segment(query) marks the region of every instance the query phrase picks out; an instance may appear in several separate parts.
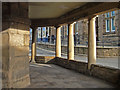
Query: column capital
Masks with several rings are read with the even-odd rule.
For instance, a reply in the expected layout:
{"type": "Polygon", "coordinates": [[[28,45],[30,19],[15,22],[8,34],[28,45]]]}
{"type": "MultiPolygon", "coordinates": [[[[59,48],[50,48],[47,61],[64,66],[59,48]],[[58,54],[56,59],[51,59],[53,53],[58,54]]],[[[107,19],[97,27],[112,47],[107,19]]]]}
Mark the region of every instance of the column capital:
{"type": "Polygon", "coordinates": [[[57,26],[53,26],[56,28],[63,27],[59,25],[55,25],[57,26]]]}
{"type": "Polygon", "coordinates": [[[93,15],[88,17],[88,21],[92,20],[91,19],[96,17],[98,15],[93,15]]]}
{"type": "Polygon", "coordinates": [[[39,27],[33,26],[30,27],[34,30],[35,30],[39,27]]]}
{"type": "Polygon", "coordinates": [[[77,22],[71,22],[73,23],[68,23],[68,26],[73,25],[77,22]]]}

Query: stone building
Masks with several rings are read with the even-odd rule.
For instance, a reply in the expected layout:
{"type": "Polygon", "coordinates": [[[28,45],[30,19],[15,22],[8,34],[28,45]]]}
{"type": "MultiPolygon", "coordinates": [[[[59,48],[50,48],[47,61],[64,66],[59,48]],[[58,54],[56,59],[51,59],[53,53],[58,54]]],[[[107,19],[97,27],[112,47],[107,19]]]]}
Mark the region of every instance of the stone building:
{"type": "Polygon", "coordinates": [[[120,39],[119,41],[120,35],[120,10],[116,10],[118,11],[114,11],[99,15],[98,18],[98,26],[99,24],[98,29],[98,34],[97,32],[98,36],[98,45],[106,45],[110,46],[108,45],[115,46],[120,46],[120,39]]]}
{"type": "MultiPolygon", "coordinates": [[[[68,67],[72,70],[79,69],[75,71],[77,71],[85,74],[88,73],[93,76],[115,83],[119,83],[119,70],[112,69],[105,66],[105,70],[103,70],[103,66],[100,66],[96,64],[96,48],[95,19],[97,17],[90,17],[106,11],[116,9],[120,9],[120,3],[116,3],[110,2],[111,3],[101,2],[103,3],[97,2],[79,2],[75,3],[75,2],[70,3],[66,3],[65,6],[69,8],[69,10],[60,8],[64,3],[60,3],[54,2],[55,3],[37,2],[3,2],[1,3],[2,13],[2,30],[0,34],[2,35],[0,46],[1,46],[0,51],[2,51],[2,59],[0,59],[0,63],[2,67],[0,71],[2,78],[1,84],[2,81],[2,85],[0,88],[12,89],[15,88],[24,88],[31,84],[29,68],[30,64],[36,64],[36,54],[37,48],[36,50],[37,44],[36,45],[37,28],[40,27],[57,26],[55,30],[56,30],[56,39],[55,52],[55,58],[56,59],[52,60],[56,62],[52,64],[62,65],[60,66],[65,65],[66,69],[68,67]],[[89,19],[89,27],[88,34],[89,32],[88,57],[88,63],[77,62],[72,60],[74,60],[74,36],[72,36],[76,33],[73,33],[74,29],[74,23],[76,20],[85,18],[85,17],[89,19]],[[67,23],[69,28],[68,39],[67,59],[65,60],[61,60],[61,40],[60,35],[61,27],[58,27],[66,23],[66,25],[67,23]],[[30,53],[29,45],[30,33],[29,29],[32,28],[32,38],[31,59],[31,63],[29,60],[29,51],[30,53]],[[103,71],[106,74],[104,75],[103,76],[103,71]],[[84,67],[80,66],[84,64],[84,67]],[[48,7],[50,6],[55,6],[53,7],[48,7]],[[45,13],[43,12],[41,11],[45,11],[45,13]],[[58,14],[56,17],[56,13],[58,14]],[[75,8],[78,7],[77,9],[75,8]],[[63,11],[61,12],[58,11],[63,11]]],[[[48,80],[50,79],[46,77],[47,81],[48,80]]],[[[55,34],[55,33],[51,32],[53,34],[55,34]]],[[[109,28],[109,24],[108,27],[106,28],[109,28]]],[[[106,30],[109,31],[109,29],[106,30]]],[[[46,35],[46,33],[43,34],[46,35]]],[[[119,50],[119,48],[116,49],[119,50]]]]}
{"type": "MultiPolygon", "coordinates": [[[[100,46],[120,46],[120,42],[119,37],[120,39],[120,32],[119,34],[120,28],[120,10],[115,10],[117,11],[108,12],[97,16],[96,21],[96,35],[97,45],[100,46]],[[108,15],[110,16],[107,16],[108,15]]],[[[74,33],[74,35],[76,35],[77,44],[86,45],[88,44],[88,21],[89,20],[86,19],[82,20],[76,21],[74,33]]],[[[63,25],[61,29],[61,39],[64,44],[67,40],[68,30],[67,26],[68,27],[67,25],[63,25]]],[[[51,28],[51,32],[54,32],[53,28],[52,30],[51,28]]]]}
{"type": "MultiPolygon", "coordinates": [[[[96,35],[97,45],[100,46],[120,46],[120,38],[119,40],[120,36],[119,32],[120,30],[120,10],[115,10],[117,11],[108,12],[97,16],[96,21],[96,35]]],[[[74,34],[76,37],[77,44],[83,45],[87,45],[88,43],[88,19],[85,19],[77,21],[76,22],[74,26],[75,27],[74,34]]],[[[68,25],[66,24],[67,25],[63,25],[61,29],[61,41],[62,45],[66,45],[67,43],[66,44],[68,32],[68,25]]],[[[48,27],[47,26],[46,31],[50,33],[49,34],[48,36],[56,35],[56,34],[55,30],[56,31],[54,27],[48,27]]]]}

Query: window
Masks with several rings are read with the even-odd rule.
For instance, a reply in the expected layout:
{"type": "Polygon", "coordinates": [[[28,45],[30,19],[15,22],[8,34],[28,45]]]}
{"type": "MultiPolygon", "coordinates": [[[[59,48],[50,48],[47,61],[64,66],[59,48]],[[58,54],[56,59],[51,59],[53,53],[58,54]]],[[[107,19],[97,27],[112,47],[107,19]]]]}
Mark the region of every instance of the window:
{"type": "Polygon", "coordinates": [[[112,11],[111,14],[111,18],[112,16],[111,21],[111,31],[115,31],[115,11],[112,11]]]}
{"type": "Polygon", "coordinates": [[[110,22],[109,24],[110,20],[108,18],[106,21],[106,32],[110,32],[110,24],[109,26],[110,22]]]}
{"type": "Polygon", "coordinates": [[[106,13],[105,22],[106,20],[106,32],[114,32],[115,30],[115,11],[110,12],[106,13]]]}

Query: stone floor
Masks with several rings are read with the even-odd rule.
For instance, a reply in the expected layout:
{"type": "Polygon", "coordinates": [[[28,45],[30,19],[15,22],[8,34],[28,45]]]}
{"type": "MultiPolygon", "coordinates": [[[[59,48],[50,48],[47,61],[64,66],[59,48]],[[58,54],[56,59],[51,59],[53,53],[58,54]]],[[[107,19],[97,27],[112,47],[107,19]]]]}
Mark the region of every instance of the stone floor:
{"type": "Polygon", "coordinates": [[[30,71],[31,85],[26,88],[112,88],[113,86],[111,84],[101,80],[88,76],[75,72],[74,71],[63,68],[56,65],[50,64],[30,64],[30,71]]]}

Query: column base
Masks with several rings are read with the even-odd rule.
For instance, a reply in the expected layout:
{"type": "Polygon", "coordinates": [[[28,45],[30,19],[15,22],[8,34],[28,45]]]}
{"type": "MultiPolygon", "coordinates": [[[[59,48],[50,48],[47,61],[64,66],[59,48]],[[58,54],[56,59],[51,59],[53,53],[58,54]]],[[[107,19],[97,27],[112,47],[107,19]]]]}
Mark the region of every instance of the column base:
{"type": "Polygon", "coordinates": [[[36,61],[32,61],[34,60],[30,61],[30,63],[36,63],[36,61]]]}

